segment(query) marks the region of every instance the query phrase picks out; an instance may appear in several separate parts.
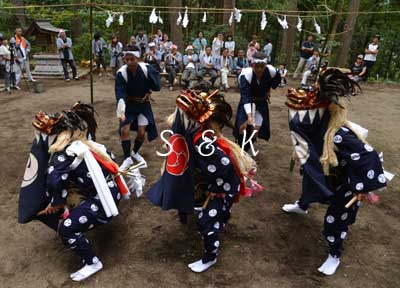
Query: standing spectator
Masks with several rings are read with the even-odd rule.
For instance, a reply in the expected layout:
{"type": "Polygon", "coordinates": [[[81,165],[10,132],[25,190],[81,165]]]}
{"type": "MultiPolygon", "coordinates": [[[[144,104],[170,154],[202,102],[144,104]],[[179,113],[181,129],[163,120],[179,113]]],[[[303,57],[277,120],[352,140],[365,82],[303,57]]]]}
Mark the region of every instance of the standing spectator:
{"type": "Polygon", "coordinates": [[[157,29],[156,32],[157,39],[154,40],[157,42],[155,42],[158,46],[159,44],[159,43],[163,41],[163,34],[161,29],[157,29]]]}
{"type": "Polygon", "coordinates": [[[247,58],[245,56],[244,50],[240,49],[238,52],[237,57],[234,58],[234,67],[235,73],[237,77],[239,76],[243,68],[249,67],[249,63],[247,58]]]}
{"type": "Polygon", "coordinates": [[[193,45],[195,49],[195,53],[197,53],[197,55],[202,56],[205,54],[205,50],[207,46],[207,41],[204,37],[204,33],[202,31],[198,31],[197,36],[198,37],[194,39],[193,45]]]}
{"type": "Polygon", "coordinates": [[[351,74],[349,77],[353,80],[357,82],[364,81],[366,80],[366,76],[367,68],[364,62],[363,61],[364,56],[361,54],[357,56],[356,61],[352,64],[350,68],[351,70],[351,74]]]}
{"type": "Polygon", "coordinates": [[[281,84],[280,82],[279,87],[283,88],[284,87],[287,85],[287,81],[286,76],[287,78],[287,72],[286,65],[285,63],[281,63],[279,66],[278,73],[280,74],[281,78],[281,84]]]}
{"type": "Polygon", "coordinates": [[[5,88],[8,93],[11,93],[11,88],[16,88],[14,89],[20,90],[20,89],[16,84],[16,71],[21,71],[19,70],[19,66],[15,63],[15,59],[12,59],[10,50],[9,49],[8,44],[6,39],[2,39],[4,38],[2,34],[0,36],[0,62],[3,69],[4,75],[4,82],[5,88]]]}
{"type": "MultiPolygon", "coordinates": [[[[16,55],[15,55],[18,60],[20,67],[21,72],[25,70],[27,76],[29,81],[32,82],[36,82],[36,81],[32,76],[30,70],[29,57],[29,53],[31,49],[31,46],[29,42],[22,35],[22,29],[20,28],[16,28],[15,32],[15,36],[10,39],[10,43],[15,43],[16,55]]],[[[20,82],[20,79],[22,74],[23,73],[20,73],[16,74],[16,86],[18,86],[20,82]]]]}
{"type": "Polygon", "coordinates": [[[321,38],[318,46],[318,52],[319,52],[321,57],[328,57],[330,54],[330,49],[326,43],[326,42],[325,38],[321,38]]]}
{"type": "Polygon", "coordinates": [[[193,46],[189,45],[186,49],[186,55],[184,55],[183,59],[184,69],[182,75],[182,80],[187,88],[192,89],[193,86],[193,82],[196,78],[196,65],[198,61],[198,55],[194,54],[194,50],[193,46]]]}
{"type": "Polygon", "coordinates": [[[228,49],[229,51],[229,55],[233,57],[234,56],[235,46],[235,41],[233,40],[233,36],[231,35],[227,35],[226,40],[227,38],[227,40],[224,45],[224,47],[228,49]]]}
{"type": "Polygon", "coordinates": [[[224,46],[224,37],[223,33],[219,32],[218,31],[217,37],[214,38],[212,44],[212,56],[216,58],[220,56],[221,54],[221,50],[224,46]]]}
{"type": "Polygon", "coordinates": [[[109,46],[110,56],[110,66],[113,72],[114,77],[116,73],[116,72],[119,68],[123,66],[123,54],[122,56],[123,49],[123,45],[122,43],[118,41],[118,37],[114,35],[111,38],[111,42],[109,46]]]}
{"type": "Polygon", "coordinates": [[[154,69],[158,72],[162,71],[161,70],[160,64],[161,60],[161,53],[157,50],[156,49],[156,45],[154,42],[150,42],[148,46],[149,48],[148,52],[146,53],[144,58],[144,62],[147,63],[154,69]]]}
{"type": "Polygon", "coordinates": [[[313,37],[312,35],[308,35],[307,38],[307,40],[302,42],[301,48],[300,57],[297,68],[296,69],[293,75],[293,79],[295,80],[300,72],[303,70],[304,66],[309,58],[313,55],[314,47],[313,37]]]}
{"type": "Polygon", "coordinates": [[[15,39],[11,38],[9,47],[7,44],[9,43],[3,41],[3,45],[10,51],[10,68],[11,82],[10,80],[11,87],[17,90],[21,90],[20,86],[19,85],[18,78],[19,80],[21,79],[22,69],[21,65],[22,61],[21,59],[17,57],[17,55],[15,39]]]}
{"type": "Polygon", "coordinates": [[[73,76],[73,79],[78,80],[76,67],[75,65],[73,56],[72,51],[72,42],[71,38],[67,37],[64,29],[60,29],[56,43],[58,51],[59,51],[59,56],[63,67],[64,75],[64,80],[68,82],[70,81],[69,74],[67,66],[67,64],[69,64],[71,68],[73,76]]]}
{"type": "Polygon", "coordinates": [[[252,64],[253,60],[253,55],[258,51],[256,47],[256,44],[255,44],[251,42],[250,42],[248,47],[247,54],[247,58],[249,62],[249,64],[252,64]]]}
{"type": "Polygon", "coordinates": [[[301,83],[302,86],[305,86],[307,82],[308,77],[312,74],[316,73],[318,69],[318,67],[320,60],[320,56],[318,50],[316,50],[312,53],[314,54],[307,60],[306,66],[306,70],[303,74],[303,77],[301,83]]]}
{"type": "Polygon", "coordinates": [[[367,69],[365,77],[366,82],[367,81],[373,65],[376,61],[377,55],[379,51],[379,45],[380,35],[375,35],[373,38],[373,42],[369,44],[367,48],[365,50],[364,62],[367,69]]]}
{"type": "Polygon", "coordinates": [[[132,35],[130,38],[130,40],[128,44],[126,46],[126,50],[129,51],[133,51],[134,47],[135,47],[139,48],[136,42],[136,37],[132,35]]]}
{"type": "Polygon", "coordinates": [[[96,64],[96,69],[99,74],[100,78],[103,75],[100,71],[100,65],[103,67],[105,74],[107,70],[106,68],[105,57],[105,50],[107,49],[107,45],[105,41],[101,36],[99,33],[94,33],[94,38],[92,44],[92,48],[93,58],[95,58],[96,64]]]}
{"type": "Polygon", "coordinates": [[[207,73],[211,78],[211,82],[212,86],[213,86],[217,78],[217,60],[219,59],[219,55],[217,58],[213,56],[212,55],[212,49],[210,46],[206,47],[206,53],[202,56],[200,58],[200,69],[198,73],[198,77],[203,78],[207,73]]]}
{"type": "Polygon", "coordinates": [[[177,73],[179,73],[179,69],[181,65],[182,61],[182,57],[181,53],[177,51],[177,46],[172,44],[170,53],[168,53],[165,57],[165,59],[166,69],[168,73],[169,89],[171,91],[173,91],[173,87],[177,73]]]}
{"type": "Polygon", "coordinates": [[[234,62],[232,58],[229,54],[229,52],[228,48],[224,48],[221,55],[218,60],[218,64],[217,67],[219,68],[221,75],[221,87],[220,89],[224,91],[225,90],[230,88],[229,84],[228,83],[228,77],[234,70],[234,62]]]}
{"type": "Polygon", "coordinates": [[[271,57],[273,46],[269,37],[266,37],[266,44],[263,49],[263,51],[266,56],[268,63],[271,63],[271,57]]]}
{"type": "Polygon", "coordinates": [[[146,50],[148,43],[147,35],[144,33],[144,29],[142,28],[140,28],[136,37],[136,42],[140,50],[142,56],[143,55],[146,53],[146,50]]]}

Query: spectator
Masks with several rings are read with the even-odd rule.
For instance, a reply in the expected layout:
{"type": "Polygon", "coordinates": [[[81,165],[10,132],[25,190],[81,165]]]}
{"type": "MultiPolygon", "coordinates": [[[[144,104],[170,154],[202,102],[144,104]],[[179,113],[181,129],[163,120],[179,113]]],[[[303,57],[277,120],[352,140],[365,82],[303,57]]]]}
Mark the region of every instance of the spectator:
{"type": "Polygon", "coordinates": [[[351,70],[351,74],[349,77],[353,80],[357,82],[364,81],[366,80],[366,76],[367,68],[364,62],[363,61],[364,56],[361,54],[357,56],[356,61],[352,64],[350,68],[351,70]]]}
{"type": "Polygon", "coordinates": [[[165,59],[166,69],[168,73],[169,89],[171,91],[173,91],[173,87],[177,73],[179,73],[179,69],[181,65],[182,61],[182,57],[181,53],[177,51],[177,47],[176,45],[172,45],[171,47],[171,51],[165,56],[165,59]]]}
{"type": "Polygon", "coordinates": [[[64,29],[60,29],[56,43],[58,51],[59,51],[59,56],[63,67],[64,75],[64,80],[68,82],[69,80],[70,82],[69,74],[67,66],[67,64],[69,64],[71,68],[73,76],[73,79],[78,80],[76,67],[75,65],[73,56],[72,51],[72,42],[71,38],[67,37],[64,29]]]}
{"type": "Polygon", "coordinates": [[[240,49],[238,52],[237,57],[234,58],[234,67],[235,73],[237,77],[239,76],[243,68],[249,67],[249,63],[247,58],[245,56],[244,50],[240,49]]]}
{"type": "Polygon", "coordinates": [[[330,49],[326,43],[326,42],[325,38],[321,38],[321,39],[318,46],[318,52],[319,52],[321,57],[326,57],[330,56],[331,51],[330,50],[330,49]]]}
{"type": "Polygon", "coordinates": [[[224,37],[223,33],[219,32],[218,31],[217,37],[214,38],[212,44],[212,55],[214,58],[218,58],[221,54],[221,50],[224,46],[224,37]]]}
{"type": "Polygon", "coordinates": [[[212,49],[209,45],[207,48],[206,46],[206,53],[202,56],[200,58],[200,69],[198,75],[201,79],[202,78],[207,74],[211,77],[211,83],[213,87],[217,78],[217,71],[216,69],[218,68],[217,63],[218,58],[219,60],[219,55],[217,58],[213,56],[212,55],[212,49]]]}
{"type": "Polygon", "coordinates": [[[4,38],[2,34],[0,36],[0,63],[2,64],[4,75],[4,82],[5,88],[8,93],[11,93],[11,88],[13,88],[19,90],[21,89],[16,85],[16,71],[20,71],[20,67],[16,64],[15,59],[11,59],[11,52],[9,49],[8,44],[6,39],[2,39],[4,38]]]}
{"type": "Polygon", "coordinates": [[[272,50],[273,46],[269,37],[267,37],[265,41],[266,41],[266,45],[264,46],[263,51],[266,56],[268,63],[271,63],[271,58],[272,50]]]}
{"type": "Polygon", "coordinates": [[[284,87],[287,85],[287,81],[286,76],[287,78],[287,73],[286,64],[282,63],[279,66],[278,73],[280,74],[281,78],[281,84],[280,82],[279,87],[283,88],[284,87]]]}
{"type": "Polygon", "coordinates": [[[107,70],[106,71],[105,54],[104,56],[106,48],[107,50],[107,45],[106,43],[99,33],[94,33],[94,38],[92,42],[92,52],[96,62],[96,69],[99,74],[100,78],[103,75],[100,71],[100,64],[103,68],[105,73],[107,70]]]}
{"type": "Polygon", "coordinates": [[[304,66],[309,58],[312,57],[314,49],[313,35],[308,35],[306,41],[303,41],[303,42],[301,46],[300,58],[296,69],[293,75],[293,79],[295,80],[300,72],[303,70],[304,66]]]}
{"type": "Polygon", "coordinates": [[[226,39],[228,40],[224,43],[224,47],[228,49],[229,53],[229,55],[233,57],[234,56],[235,46],[235,41],[233,40],[233,36],[231,35],[227,35],[226,39]]]}
{"type": "Polygon", "coordinates": [[[305,86],[307,82],[308,77],[312,74],[316,73],[317,72],[320,59],[320,56],[318,50],[316,50],[312,53],[314,54],[307,60],[306,66],[306,70],[303,74],[303,79],[302,77],[301,85],[305,86]]]}
{"type": "Polygon", "coordinates": [[[138,47],[139,47],[141,54],[142,55],[144,55],[146,51],[146,49],[148,45],[148,41],[147,36],[144,32],[144,29],[142,28],[140,28],[136,37],[136,42],[138,47]]]}
{"type": "Polygon", "coordinates": [[[163,41],[163,34],[161,30],[162,29],[157,29],[156,32],[157,39],[155,39],[156,41],[157,46],[159,43],[163,41]]]}
{"type": "Polygon", "coordinates": [[[159,72],[161,71],[160,63],[161,61],[161,53],[157,50],[156,49],[156,45],[154,42],[150,42],[148,46],[149,49],[144,58],[144,62],[149,64],[154,69],[159,72]]]}
{"type": "Polygon", "coordinates": [[[111,40],[111,42],[108,49],[109,49],[110,53],[110,66],[113,72],[114,77],[116,73],[116,72],[119,68],[123,66],[123,54],[122,56],[123,49],[123,45],[122,43],[118,41],[118,37],[114,35],[112,35],[111,40]]]}
{"type": "Polygon", "coordinates": [[[250,44],[253,44],[255,48],[256,47],[258,49],[260,49],[260,43],[258,41],[258,36],[255,34],[252,35],[252,40],[249,42],[248,47],[250,47],[250,44]]]}
{"type": "Polygon", "coordinates": [[[222,52],[222,55],[219,57],[217,66],[220,71],[221,75],[221,88],[219,88],[223,91],[230,88],[229,84],[228,83],[228,77],[234,70],[234,62],[232,58],[229,54],[229,50],[228,48],[224,48],[222,52]]]}
{"type": "Polygon", "coordinates": [[[202,31],[198,31],[197,36],[198,37],[194,40],[193,45],[195,49],[195,53],[197,53],[197,55],[202,56],[205,54],[205,50],[207,46],[207,40],[203,37],[204,35],[202,31]]]}
{"type": "Polygon", "coordinates": [[[367,69],[366,71],[365,80],[367,81],[371,71],[373,65],[376,61],[377,55],[379,51],[379,45],[380,35],[375,35],[373,38],[373,42],[369,44],[367,48],[365,50],[364,62],[367,69]]]}
{"type": "MultiPolygon", "coordinates": [[[[29,57],[29,53],[31,49],[31,45],[30,44],[22,35],[22,29],[20,28],[16,28],[15,32],[15,36],[10,39],[10,43],[15,43],[15,50],[16,54],[15,55],[17,63],[20,67],[21,72],[25,70],[27,76],[29,81],[33,82],[37,81],[32,77],[30,70],[29,57]]],[[[19,85],[22,73],[18,73],[16,75],[16,87],[20,86],[19,85]]]]}
{"type": "Polygon", "coordinates": [[[129,51],[133,51],[134,47],[135,47],[139,48],[136,42],[136,37],[132,35],[130,38],[130,40],[128,44],[126,46],[126,50],[129,51]]]}
{"type": "Polygon", "coordinates": [[[251,42],[250,41],[247,52],[247,57],[249,64],[252,64],[253,60],[253,55],[258,51],[256,45],[258,44],[255,44],[251,42]]]}
{"type": "Polygon", "coordinates": [[[170,53],[173,43],[170,39],[169,41],[169,36],[167,34],[163,34],[163,41],[160,42],[160,54],[161,52],[163,59],[166,54],[170,53]]]}
{"type": "Polygon", "coordinates": [[[198,55],[194,54],[194,50],[193,46],[189,45],[186,49],[186,55],[184,55],[183,59],[184,69],[182,75],[182,80],[187,88],[192,89],[193,85],[193,82],[196,78],[196,67],[198,60],[198,55]]]}

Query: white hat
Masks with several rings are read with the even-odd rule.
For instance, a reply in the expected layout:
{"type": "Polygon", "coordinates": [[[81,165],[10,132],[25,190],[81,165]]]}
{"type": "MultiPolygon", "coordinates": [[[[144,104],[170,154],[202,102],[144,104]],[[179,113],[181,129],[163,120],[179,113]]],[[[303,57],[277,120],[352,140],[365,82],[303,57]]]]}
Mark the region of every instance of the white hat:
{"type": "Polygon", "coordinates": [[[155,47],[157,45],[153,42],[151,42],[148,44],[149,48],[155,47]]]}
{"type": "Polygon", "coordinates": [[[188,50],[194,50],[193,46],[192,45],[188,45],[185,50],[187,51],[188,50]]]}

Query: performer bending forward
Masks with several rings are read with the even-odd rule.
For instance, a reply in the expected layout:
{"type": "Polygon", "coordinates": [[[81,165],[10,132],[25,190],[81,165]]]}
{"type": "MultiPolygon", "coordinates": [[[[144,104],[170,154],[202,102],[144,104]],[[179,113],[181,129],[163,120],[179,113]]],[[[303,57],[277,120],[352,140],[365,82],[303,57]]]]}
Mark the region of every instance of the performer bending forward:
{"type": "Polygon", "coordinates": [[[124,52],[124,60],[126,64],[118,70],[115,82],[115,92],[117,104],[117,116],[120,121],[120,131],[121,143],[125,160],[120,168],[123,170],[133,164],[132,156],[137,161],[144,161],[138,152],[145,139],[145,133],[148,132],[148,140],[151,141],[157,138],[157,129],[150,102],[151,98],[151,91],[160,91],[160,80],[159,73],[150,66],[140,61],[140,53],[138,48],[134,47],[130,50],[124,52]],[[138,131],[134,144],[133,150],[131,152],[130,130],[138,131]]]}
{"type": "Polygon", "coordinates": [[[292,213],[306,214],[310,203],[319,202],[329,204],[324,221],[324,229],[323,233],[329,246],[329,256],[318,270],[325,275],[330,275],[334,274],[339,265],[343,241],[347,235],[349,226],[355,222],[357,213],[362,199],[370,200],[377,197],[372,191],[386,187],[386,179],[379,156],[361,135],[359,126],[347,120],[346,115],[346,102],[344,98],[355,95],[357,84],[337,69],[331,68],[326,70],[319,76],[319,81],[314,86],[307,89],[289,89],[288,98],[286,104],[289,108],[289,124],[294,150],[294,158],[299,160],[303,177],[301,198],[293,204],[286,204],[282,208],[285,212],[292,213]],[[356,203],[351,203],[352,198],[356,203]]]}
{"type": "MultiPolygon", "coordinates": [[[[267,59],[264,53],[258,52],[254,54],[254,60],[251,67],[243,68],[241,74],[239,75],[240,95],[240,101],[237,110],[234,132],[233,135],[241,146],[243,142],[244,131],[246,131],[246,141],[251,135],[253,128],[258,131],[258,137],[265,140],[269,140],[270,136],[270,127],[268,103],[269,101],[271,88],[275,89],[279,85],[281,80],[280,75],[272,65],[267,64],[267,59]]],[[[250,147],[248,144],[244,147],[247,152],[250,147]]]]}

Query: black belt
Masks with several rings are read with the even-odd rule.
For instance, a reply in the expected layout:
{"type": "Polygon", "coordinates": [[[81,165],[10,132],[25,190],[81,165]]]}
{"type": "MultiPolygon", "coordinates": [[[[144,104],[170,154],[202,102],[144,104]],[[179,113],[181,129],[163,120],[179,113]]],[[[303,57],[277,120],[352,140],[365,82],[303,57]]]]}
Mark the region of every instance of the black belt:
{"type": "Polygon", "coordinates": [[[128,103],[142,103],[149,102],[150,100],[150,95],[152,94],[148,93],[146,95],[142,97],[138,96],[130,96],[128,95],[127,99],[128,103]]]}
{"type": "Polygon", "coordinates": [[[267,99],[266,98],[256,97],[252,97],[252,102],[257,103],[267,102],[267,99]]]}

